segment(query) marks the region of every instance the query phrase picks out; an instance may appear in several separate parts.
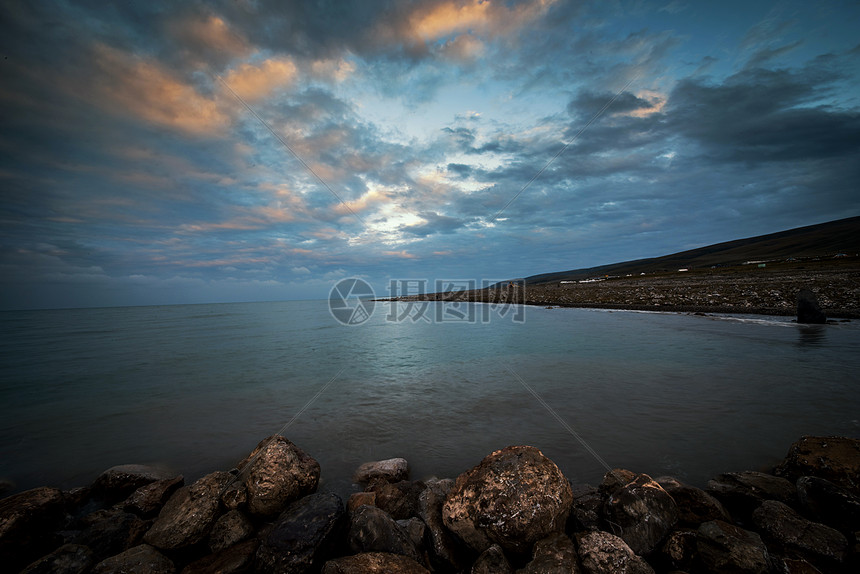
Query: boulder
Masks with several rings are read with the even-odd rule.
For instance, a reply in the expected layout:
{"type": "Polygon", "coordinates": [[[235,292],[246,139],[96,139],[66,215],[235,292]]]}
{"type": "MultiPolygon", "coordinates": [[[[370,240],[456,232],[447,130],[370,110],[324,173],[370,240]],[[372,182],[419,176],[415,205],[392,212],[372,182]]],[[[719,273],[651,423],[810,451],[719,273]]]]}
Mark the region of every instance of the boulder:
{"type": "Polygon", "coordinates": [[[150,518],[156,516],[167,501],[173,494],[177,490],[184,485],[184,477],[180,475],[175,477],[156,481],[140,487],[131,494],[122,504],[124,510],[138,515],[144,518],[150,518]]]}
{"type": "Polygon", "coordinates": [[[244,481],[239,480],[237,476],[224,490],[221,495],[221,503],[229,510],[241,510],[245,511],[247,509],[248,491],[244,481]]]}
{"type": "Polygon", "coordinates": [[[719,500],[738,522],[745,523],[749,521],[752,512],[765,500],[776,500],[794,506],[797,502],[796,487],[786,479],[765,473],[750,471],[721,474],[707,483],[706,491],[719,500]]]}
{"type": "Polygon", "coordinates": [[[153,523],[144,520],[134,514],[125,512],[118,508],[92,512],[80,521],[81,531],[74,539],[75,543],[86,546],[92,551],[96,562],[125,551],[142,543],[144,535],[153,523]]]}
{"type": "Polygon", "coordinates": [[[677,505],[678,511],[679,525],[698,527],[701,523],[713,520],[731,521],[731,517],[726,509],[718,500],[701,489],[683,483],[673,477],[661,477],[656,479],[657,483],[671,496],[677,505]]]}
{"type": "Polygon", "coordinates": [[[364,505],[375,506],[376,500],[376,492],[358,492],[350,495],[350,496],[347,502],[347,508],[348,512],[354,512],[359,507],[364,505]]]}
{"type": "Polygon", "coordinates": [[[91,550],[84,545],[66,544],[28,566],[21,574],[82,574],[90,569],[95,563],[95,559],[91,550]]]}
{"type": "Polygon", "coordinates": [[[36,559],[55,549],[58,545],[59,539],[49,534],[58,527],[65,514],[64,496],[60,489],[41,487],[13,495],[0,501],[0,564],[13,571],[17,571],[36,559]]]}
{"type": "Polygon", "coordinates": [[[604,513],[607,521],[612,525],[620,528],[620,536],[637,555],[647,555],[654,551],[678,522],[678,511],[674,500],[659,484],[646,474],[640,474],[633,481],[611,493],[604,506],[604,513]]]}
{"type": "Polygon", "coordinates": [[[420,562],[420,558],[416,547],[407,531],[396,523],[391,516],[379,508],[368,506],[361,506],[352,514],[347,539],[350,548],[354,553],[371,552],[381,552],[404,555],[420,562]]]}
{"type": "Polygon", "coordinates": [[[721,574],[728,572],[750,574],[766,574],[770,569],[770,563],[768,551],[758,534],[720,520],[701,523],[697,532],[696,546],[701,563],[707,573],[721,574]]]}
{"type": "Polygon", "coordinates": [[[426,546],[425,542],[428,531],[426,526],[421,518],[413,517],[406,520],[397,520],[396,522],[407,534],[418,552],[419,556],[425,557],[425,560],[419,560],[422,562],[426,562],[426,546]]]}
{"type": "Polygon", "coordinates": [[[203,557],[187,566],[182,570],[182,574],[236,574],[250,572],[254,562],[255,555],[260,544],[259,540],[251,539],[203,557]]]}
{"type": "Polygon", "coordinates": [[[177,490],[164,506],[151,528],[144,537],[145,542],[159,549],[170,550],[184,548],[200,543],[207,538],[221,511],[220,502],[221,491],[233,478],[231,474],[219,471],[205,476],[189,486],[185,486],[177,490]]]}
{"type": "Polygon", "coordinates": [[[822,574],[822,572],[807,561],[799,558],[784,558],[778,557],[772,559],[775,563],[774,571],[780,574],[822,574]]]}
{"type": "Polygon", "coordinates": [[[442,514],[442,508],[447,497],[454,485],[454,481],[449,479],[427,481],[424,490],[419,497],[419,516],[427,527],[430,558],[436,569],[443,570],[453,569],[462,570],[468,565],[468,559],[464,549],[445,527],[442,514]]]}
{"type": "Polygon", "coordinates": [[[822,524],[809,521],[781,502],[769,500],[764,502],[753,514],[753,521],[766,541],[790,554],[798,553],[816,564],[837,564],[844,560],[848,547],[848,541],[839,531],[822,524]]]}
{"type": "Polygon", "coordinates": [[[173,574],[176,570],[173,562],[150,545],[142,544],[117,555],[106,559],[97,564],[92,571],[92,574],[173,574]]]}
{"type": "Polygon", "coordinates": [[[345,512],[341,499],[333,493],[316,493],[304,497],[290,504],[278,518],[263,540],[256,554],[255,564],[258,571],[265,574],[278,574],[301,573],[319,569],[334,552],[341,536],[345,512]]]}
{"type": "Polygon", "coordinates": [[[477,559],[471,567],[470,574],[513,574],[513,570],[503,551],[500,546],[494,544],[479,555],[477,559]]]}
{"type": "Polygon", "coordinates": [[[154,482],[174,478],[175,474],[166,468],[154,466],[130,464],[111,467],[102,473],[92,485],[92,495],[103,499],[109,505],[124,500],[141,487],[154,482]]]}
{"type": "Polygon", "coordinates": [[[247,510],[253,515],[263,517],[274,517],[284,510],[291,502],[316,491],[319,481],[320,467],[317,461],[283,436],[276,435],[262,440],[253,452],[237,466],[241,471],[247,491],[247,510]]]}
{"type": "Polygon", "coordinates": [[[556,532],[535,543],[532,554],[532,559],[523,569],[518,570],[518,574],[577,574],[581,572],[577,553],[573,543],[569,537],[562,533],[556,532]]]}
{"type": "Polygon", "coordinates": [[[689,570],[693,564],[697,551],[696,547],[697,533],[695,530],[674,530],[667,538],[665,542],[659,550],[659,554],[656,558],[658,562],[666,566],[665,570],[689,570]]]}
{"type": "Polygon", "coordinates": [[[814,476],[828,480],[856,495],[860,495],[860,440],[851,438],[828,436],[804,436],[791,446],[785,459],[775,470],[775,474],[794,481],[803,476],[814,476]]]}
{"type": "Polygon", "coordinates": [[[420,510],[419,505],[419,497],[425,487],[424,483],[420,481],[401,481],[394,483],[377,483],[374,489],[375,495],[375,505],[386,512],[396,520],[407,519],[418,515],[420,510]]]}
{"type": "Polygon", "coordinates": [[[521,553],[529,551],[533,543],[553,532],[563,530],[570,511],[572,495],[570,484],[555,464],[536,448],[529,446],[511,446],[489,455],[477,466],[458,477],[444,504],[442,513],[445,526],[476,551],[481,552],[496,543],[506,550],[521,553]]]}
{"type": "Polygon", "coordinates": [[[356,470],[353,476],[353,480],[357,483],[364,484],[370,483],[380,479],[386,482],[396,482],[408,480],[409,474],[408,462],[403,458],[393,458],[391,459],[364,463],[356,470]]]}
{"type": "Polygon", "coordinates": [[[589,485],[572,485],[573,500],[569,522],[570,529],[575,531],[584,530],[597,530],[601,529],[602,520],[601,515],[604,499],[597,488],[589,485]]]}
{"type": "Polygon", "coordinates": [[[633,481],[638,476],[635,472],[625,469],[617,468],[609,471],[605,474],[599,487],[599,491],[604,497],[608,497],[618,489],[633,481]]]}
{"type": "Polygon", "coordinates": [[[798,292],[797,299],[797,322],[808,324],[826,324],[826,316],[819,306],[816,295],[810,289],[802,289],[798,292]]]}
{"type": "Polygon", "coordinates": [[[642,558],[636,555],[622,539],[610,533],[603,531],[591,531],[576,534],[576,538],[582,570],[586,574],[604,574],[608,573],[619,574],[654,574],[652,567],[642,558]]]}
{"type": "Polygon", "coordinates": [[[807,513],[818,521],[839,530],[844,533],[850,533],[860,530],[860,498],[849,491],[823,478],[806,476],[798,479],[796,485],[801,506],[807,513]]]}
{"type": "Polygon", "coordinates": [[[329,560],[323,567],[322,574],[429,574],[428,570],[413,560],[404,556],[379,552],[370,552],[329,560]]]}
{"type": "Polygon", "coordinates": [[[234,509],[229,511],[220,517],[215,523],[209,536],[209,547],[212,552],[216,553],[249,538],[253,536],[254,532],[254,527],[250,520],[243,514],[239,511],[234,509]]]}

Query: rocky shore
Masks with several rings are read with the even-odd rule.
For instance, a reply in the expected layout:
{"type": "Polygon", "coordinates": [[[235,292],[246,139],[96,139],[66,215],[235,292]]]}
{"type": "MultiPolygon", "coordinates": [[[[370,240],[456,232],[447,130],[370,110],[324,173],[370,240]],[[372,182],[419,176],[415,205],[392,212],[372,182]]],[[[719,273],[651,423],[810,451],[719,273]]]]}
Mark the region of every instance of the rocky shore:
{"type": "Polygon", "coordinates": [[[807,261],[800,264],[790,262],[772,263],[761,268],[756,265],[747,265],[655,273],[616,277],[596,277],[581,281],[528,284],[513,282],[479,290],[406,296],[397,300],[443,300],[522,304],[548,306],[711,313],[737,313],[794,316],[797,309],[796,294],[805,289],[814,293],[827,316],[837,318],[860,318],[860,263],[852,259],[841,261],[807,261]]]}
{"type": "Polygon", "coordinates": [[[234,470],[214,472],[188,485],[156,468],[131,465],[109,468],[91,485],[66,492],[45,486],[0,499],[0,565],[7,572],[75,574],[138,573],[235,573],[414,574],[431,572],[484,574],[581,573],[837,573],[860,572],[860,440],[841,437],[803,437],[791,446],[785,459],[772,473],[735,472],[718,475],[702,490],[671,477],[653,477],[621,468],[607,472],[600,486],[571,484],[553,462],[533,446],[511,446],[492,453],[456,479],[410,480],[407,460],[395,459],[365,463],[355,473],[356,492],[345,501],[333,493],[318,492],[320,466],[307,452],[278,435],[263,440],[234,470]]]}

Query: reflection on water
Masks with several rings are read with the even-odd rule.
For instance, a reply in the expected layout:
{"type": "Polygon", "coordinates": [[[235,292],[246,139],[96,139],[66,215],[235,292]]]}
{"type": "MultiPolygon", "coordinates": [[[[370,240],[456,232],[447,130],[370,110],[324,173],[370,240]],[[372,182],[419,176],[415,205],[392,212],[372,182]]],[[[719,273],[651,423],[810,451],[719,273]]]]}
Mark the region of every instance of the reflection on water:
{"type": "Polygon", "coordinates": [[[819,346],[825,343],[827,329],[827,325],[798,325],[799,338],[798,343],[801,346],[819,346]]]}

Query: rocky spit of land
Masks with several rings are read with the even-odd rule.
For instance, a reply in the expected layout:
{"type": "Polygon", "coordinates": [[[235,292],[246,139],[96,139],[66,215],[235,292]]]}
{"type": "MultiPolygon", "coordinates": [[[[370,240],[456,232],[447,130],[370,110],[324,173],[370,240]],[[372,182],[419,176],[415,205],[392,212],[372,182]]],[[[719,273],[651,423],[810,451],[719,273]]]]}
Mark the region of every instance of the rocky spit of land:
{"type": "Polygon", "coordinates": [[[746,313],[793,316],[797,311],[797,294],[805,289],[814,293],[825,315],[835,318],[860,318],[860,261],[848,260],[807,261],[802,264],[787,262],[742,265],[613,277],[600,276],[577,281],[529,284],[519,281],[506,282],[487,289],[399,297],[398,300],[452,300],[494,303],[510,303],[549,306],[716,313],[746,313]]]}
{"type": "Polygon", "coordinates": [[[597,573],[797,573],[860,572],[860,440],[841,437],[801,437],[773,473],[733,472],[717,476],[702,490],[671,477],[654,477],[619,468],[608,472],[599,486],[571,484],[554,463],[533,446],[511,446],[492,453],[455,479],[410,480],[407,460],[400,458],[366,463],[355,471],[356,492],[344,502],[337,494],[318,492],[320,466],[310,455],[280,435],[264,439],[233,471],[214,472],[186,486],[183,479],[152,467],[129,465],[107,469],[91,486],[65,491],[45,486],[0,499],[0,563],[6,572],[76,574],[245,573],[404,574],[437,572],[478,574],[597,573]]]}

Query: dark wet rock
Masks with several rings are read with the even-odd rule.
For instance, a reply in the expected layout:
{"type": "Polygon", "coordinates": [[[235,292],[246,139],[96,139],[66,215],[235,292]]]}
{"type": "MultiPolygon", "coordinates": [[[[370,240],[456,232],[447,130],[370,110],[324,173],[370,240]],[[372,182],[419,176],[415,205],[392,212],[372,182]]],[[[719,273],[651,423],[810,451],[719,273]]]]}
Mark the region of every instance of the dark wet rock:
{"type": "Polygon", "coordinates": [[[300,448],[282,436],[277,435],[262,440],[252,453],[237,466],[245,477],[244,483],[247,489],[247,501],[248,511],[253,515],[263,517],[273,517],[283,511],[291,502],[316,491],[319,482],[320,468],[318,462],[300,448]]]}
{"type": "Polygon", "coordinates": [[[82,529],[79,535],[75,538],[74,542],[88,547],[92,551],[97,562],[141,544],[144,535],[153,523],[142,519],[134,514],[117,509],[108,509],[94,512],[82,519],[80,525],[82,529]]]}
{"type": "Polygon", "coordinates": [[[406,530],[397,524],[390,515],[377,507],[367,506],[361,506],[352,514],[347,538],[350,549],[355,553],[370,552],[383,552],[407,556],[420,562],[420,558],[414,543],[406,530]]]}
{"type": "Polygon", "coordinates": [[[796,558],[773,558],[774,564],[773,571],[782,574],[822,574],[821,571],[804,559],[796,558]]]}
{"type": "Polygon", "coordinates": [[[479,555],[477,559],[471,567],[470,574],[513,574],[513,570],[508,560],[500,546],[494,544],[479,555]]]}
{"type": "Polygon", "coordinates": [[[420,481],[401,481],[396,483],[386,483],[378,484],[375,489],[375,506],[385,511],[396,520],[407,519],[414,516],[418,516],[420,509],[419,498],[425,487],[424,483],[420,481]]]}
{"type": "Polygon", "coordinates": [[[584,530],[600,530],[602,523],[601,512],[604,500],[597,488],[589,485],[572,485],[573,499],[569,521],[570,528],[575,531],[584,530]]]}
{"type": "Polygon", "coordinates": [[[620,538],[610,533],[603,531],[590,531],[592,532],[577,533],[576,538],[582,570],[586,574],[604,574],[608,573],[619,574],[653,574],[654,570],[644,559],[636,555],[630,547],[620,538]]]}
{"type": "Polygon", "coordinates": [[[860,495],[860,440],[851,438],[828,436],[824,437],[812,436],[804,436],[791,446],[785,459],[774,471],[776,475],[795,481],[803,476],[814,476],[828,480],[839,486],[847,489],[856,495],[860,495]]]}
{"type": "Polygon", "coordinates": [[[191,485],[180,488],[166,503],[152,527],[144,537],[145,542],[160,549],[180,549],[200,543],[207,538],[220,513],[220,497],[221,491],[233,477],[227,472],[215,472],[200,479],[191,485]]]}
{"type": "Polygon", "coordinates": [[[701,563],[706,572],[717,574],[727,573],[764,574],[769,571],[770,566],[768,550],[758,534],[719,520],[705,522],[698,528],[696,545],[701,563]]]}
{"type": "Polygon", "coordinates": [[[402,458],[392,458],[387,460],[368,462],[360,465],[353,475],[353,479],[356,483],[365,484],[381,479],[386,482],[397,482],[408,480],[409,476],[408,462],[402,458]]]}
{"type": "Polygon", "coordinates": [[[617,468],[609,471],[605,474],[601,483],[598,488],[599,492],[606,498],[618,489],[633,481],[637,477],[637,473],[625,469],[617,468]]]}
{"type": "Polygon", "coordinates": [[[347,509],[350,513],[354,511],[359,507],[363,505],[374,506],[376,505],[376,492],[358,492],[350,495],[350,496],[347,502],[347,509]]]}
{"type": "Polygon", "coordinates": [[[666,570],[672,569],[681,570],[689,570],[693,564],[697,550],[697,532],[694,530],[675,530],[669,535],[659,551],[656,561],[666,566],[666,570]]]}
{"type": "Polygon", "coordinates": [[[604,513],[607,521],[615,527],[621,528],[619,535],[637,555],[646,555],[651,553],[677,524],[678,512],[675,501],[659,484],[646,474],[640,474],[633,481],[611,493],[604,506],[604,513]]]}
{"type": "Polygon", "coordinates": [[[144,518],[150,518],[156,516],[167,501],[173,494],[177,490],[184,485],[184,477],[180,475],[175,477],[156,481],[140,487],[133,492],[122,504],[125,511],[134,513],[144,518]]]}
{"type": "Polygon", "coordinates": [[[236,477],[223,491],[221,495],[221,501],[225,508],[229,510],[247,510],[248,490],[243,481],[236,477]]]}
{"type": "Polygon", "coordinates": [[[204,557],[188,565],[182,570],[182,574],[235,574],[249,572],[253,566],[255,555],[260,544],[259,540],[251,539],[229,547],[204,557]]]}
{"type": "Polygon", "coordinates": [[[800,503],[802,508],[817,521],[837,529],[845,533],[854,532],[860,529],[860,497],[853,494],[849,491],[823,478],[806,476],[799,478],[796,483],[800,503]]]}
{"type": "Polygon", "coordinates": [[[17,571],[31,562],[56,548],[60,540],[51,534],[59,525],[65,514],[65,504],[63,493],[55,488],[42,487],[15,494],[0,501],[0,564],[13,571],[17,571]]]}
{"type": "Polygon", "coordinates": [[[848,548],[848,542],[840,532],[823,524],[811,522],[783,503],[771,500],[763,502],[753,514],[753,520],[759,531],[768,542],[789,553],[800,553],[804,558],[811,559],[815,564],[826,563],[832,564],[843,562],[848,548]]]}
{"type": "Polygon", "coordinates": [[[816,295],[810,289],[802,289],[798,292],[797,299],[797,322],[808,324],[826,324],[826,316],[819,306],[816,295]]]}
{"type": "Polygon", "coordinates": [[[795,505],[797,501],[796,487],[786,479],[772,475],[759,472],[746,471],[722,474],[707,482],[706,491],[720,501],[736,520],[744,523],[748,522],[752,512],[765,500],[776,500],[791,505],[795,505]]]}
{"type": "Polygon", "coordinates": [[[468,560],[466,551],[445,527],[442,514],[443,505],[454,484],[452,479],[427,481],[424,490],[419,497],[419,516],[427,527],[430,558],[436,569],[444,570],[448,569],[461,570],[467,566],[468,560]]]}
{"type": "Polygon", "coordinates": [[[370,552],[339,558],[326,562],[321,574],[429,574],[428,570],[410,558],[400,555],[377,552],[370,552]]]}
{"type": "Polygon", "coordinates": [[[173,562],[150,545],[142,544],[117,555],[106,559],[97,564],[92,571],[92,574],[173,574],[176,570],[173,562]]]}
{"type": "Polygon", "coordinates": [[[290,504],[278,518],[273,526],[263,540],[256,554],[255,564],[259,572],[271,574],[300,573],[319,569],[332,554],[342,534],[345,511],[341,499],[333,493],[316,493],[304,497],[290,504]]]}
{"type": "MultiPolygon", "coordinates": [[[[426,546],[425,541],[427,537],[428,530],[424,522],[419,518],[413,517],[405,520],[397,520],[396,522],[407,534],[418,552],[419,556],[426,557],[426,546]]],[[[420,560],[423,562],[426,560],[420,560]]]]}
{"type": "Polygon", "coordinates": [[[536,541],[555,531],[563,530],[570,511],[573,496],[570,484],[555,464],[536,448],[528,446],[512,446],[495,452],[488,456],[477,466],[458,477],[443,506],[444,525],[472,548],[481,553],[495,543],[512,552],[527,552],[536,541]]]}
{"type": "Polygon", "coordinates": [[[581,572],[577,553],[573,543],[569,537],[562,533],[554,533],[535,543],[532,554],[532,560],[522,569],[518,570],[516,574],[577,574],[581,572]]]}
{"type": "Polygon", "coordinates": [[[678,509],[679,524],[698,527],[701,523],[714,520],[732,521],[728,512],[718,500],[701,489],[683,483],[672,477],[661,477],[656,479],[658,483],[674,500],[678,509]]]}
{"type": "Polygon", "coordinates": [[[175,474],[167,469],[155,466],[130,464],[132,465],[121,465],[112,467],[102,473],[92,485],[93,495],[104,499],[107,504],[112,504],[124,500],[141,487],[154,482],[174,478],[175,474]]]}
{"type": "Polygon", "coordinates": [[[209,547],[212,552],[216,553],[249,538],[253,536],[254,532],[254,527],[250,520],[238,510],[230,510],[219,518],[215,523],[209,536],[209,547]]]}
{"type": "Polygon", "coordinates": [[[21,574],[82,574],[90,569],[95,563],[95,559],[91,550],[85,546],[74,544],[66,544],[28,566],[21,574]]]}

